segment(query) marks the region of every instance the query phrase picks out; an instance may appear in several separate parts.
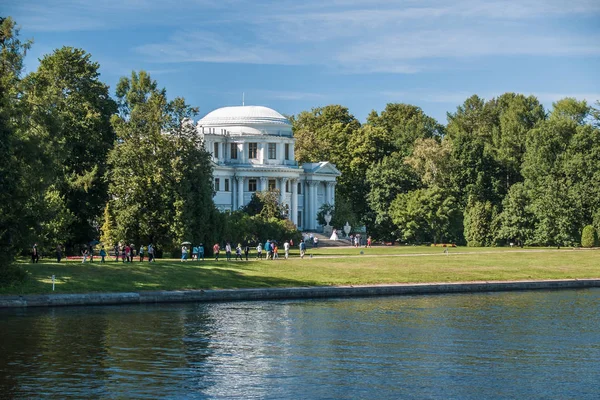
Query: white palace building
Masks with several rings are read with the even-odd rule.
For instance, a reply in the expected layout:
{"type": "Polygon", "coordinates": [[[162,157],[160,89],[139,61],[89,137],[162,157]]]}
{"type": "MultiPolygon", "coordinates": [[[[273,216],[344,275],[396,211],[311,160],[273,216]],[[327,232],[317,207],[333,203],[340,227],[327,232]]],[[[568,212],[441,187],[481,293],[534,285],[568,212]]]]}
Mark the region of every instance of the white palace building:
{"type": "Polygon", "coordinates": [[[294,140],[291,123],[283,116],[273,109],[260,106],[234,106],[219,108],[209,113],[198,122],[197,130],[203,138],[207,151],[212,154],[215,196],[214,200],[216,207],[222,211],[239,209],[249,202],[254,192],[278,189],[281,196],[280,201],[287,206],[289,219],[302,230],[314,230],[318,228],[317,215],[319,208],[326,203],[334,205],[336,178],[342,174],[334,165],[326,161],[298,165],[294,157],[294,140]]]}

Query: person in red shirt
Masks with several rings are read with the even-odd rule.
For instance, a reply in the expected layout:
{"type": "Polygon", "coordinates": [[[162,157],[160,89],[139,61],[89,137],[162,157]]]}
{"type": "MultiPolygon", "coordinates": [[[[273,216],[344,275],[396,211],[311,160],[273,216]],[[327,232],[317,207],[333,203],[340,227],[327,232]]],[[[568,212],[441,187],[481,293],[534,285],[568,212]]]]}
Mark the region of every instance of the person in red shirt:
{"type": "Polygon", "coordinates": [[[218,261],[219,254],[220,248],[219,244],[218,243],[215,243],[214,247],[213,245],[213,251],[215,258],[216,261],[218,261]]]}

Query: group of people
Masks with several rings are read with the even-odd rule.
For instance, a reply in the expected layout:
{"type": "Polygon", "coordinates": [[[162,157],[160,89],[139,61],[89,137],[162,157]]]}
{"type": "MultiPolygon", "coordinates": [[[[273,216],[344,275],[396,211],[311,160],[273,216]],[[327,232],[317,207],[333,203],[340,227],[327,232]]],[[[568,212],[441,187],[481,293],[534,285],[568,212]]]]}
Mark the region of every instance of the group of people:
{"type": "MultiPolygon", "coordinates": [[[[155,262],[155,249],[152,243],[147,246],[141,245],[137,253],[134,244],[123,244],[119,243],[114,246],[114,259],[118,262],[120,256],[123,263],[127,262],[130,263],[134,261],[134,257],[138,256],[141,263],[147,253],[149,262],[155,262]]],[[[274,260],[279,258],[279,246],[277,241],[273,240],[267,240],[264,244],[260,243],[256,246],[256,259],[262,259],[264,251],[266,260],[274,260]]],[[[312,244],[313,247],[318,247],[318,238],[312,234],[305,234],[299,244],[300,257],[304,258],[306,252],[307,242],[312,244]]],[[[252,248],[248,242],[243,246],[239,242],[235,249],[235,260],[249,260],[249,255],[252,248]]],[[[205,246],[201,243],[191,248],[191,260],[205,260],[205,246]]],[[[86,263],[88,259],[93,263],[94,249],[91,245],[82,250],[82,263],[86,263]]],[[[293,246],[293,240],[286,240],[283,244],[284,257],[288,260],[290,248],[293,246]]],[[[190,249],[184,244],[181,249],[181,261],[187,261],[190,256],[190,249]]],[[[34,244],[31,255],[33,263],[37,263],[40,257],[40,253],[36,243],[34,244]]],[[[231,245],[228,241],[224,248],[227,261],[231,260],[233,251],[231,245]]],[[[221,251],[220,243],[215,243],[213,247],[213,255],[218,262],[221,251]]],[[[105,263],[105,259],[109,254],[103,245],[98,254],[101,258],[101,263],[105,263]]],[[[360,234],[350,237],[351,243],[356,247],[360,247],[360,234]]],[[[60,262],[63,254],[62,247],[57,244],[56,253],[57,262],[60,262]]],[[[371,237],[369,236],[364,247],[371,247],[372,241],[371,237]]],[[[337,236],[335,229],[333,234],[337,236]]]]}
{"type": "MultiPolygon", "coordinates": [[[[264,244],[260,243],[256,246],[256,259],[263,259],[263,251],[265,254],[265,258],[268,260],[272,260],[279,259],[279,246],[276,240],[267,240],[264,244]]],[[[244,246],[239,242],[235,248],[235,260],[244,260],[248,261],[250,256],[251,248],[250,244],[247,242],[244,246]]],[[[283,244],[284,257],[288,260],[290,248],[293,244],[293,240],[286,240],[283,244]]],[[[224,248],[226,260],[231,261],[233,252],[233,248],[229,242],[227,242],[224,248]]],[[[221,254],[222,249],[219,243],[215,243],[213,247],[213,255],[215,260],[218,261],[221,254]]],[[[305,245],[303,240],[300,245],[301,257],[304,257],[305,245]]],[[[182,261],[184,258],[182,254],[182,261]]]]}
{"type": "MultiPolygon", "coordinates": [[[[120,256],[123,263],[127,262],[129,263],[133,262],[136,255],[139,256],[139,261],[143,263],[146,252],[148,255],[148,262],[155,262],[155,250],[153,245],[151,242],[146,249],[144,245],[140,245],[139,249],[136,254],[136,250],[134,244],[121,244],[119,243],[114,246],[115,261],[118,262],[120,256]]],[[[108,255],[104,249],[103,245],[100,254],[102,257],[102,262],[104,262],[104,257],[108,255]],[[102,255],[104,252],[104,256],[102,255]]]]}
{"type": "MultiPolygon", "coordinates": [[[[191,259],[194,260],[200,260],[204,261],[204,257],[205,253],[204,245],[201,243],[199,244],[201,245],[192,247],[191,255],[191,259]]],[[[181,249],[181,261],[187,261],[189,257],[189,252],[190,252],[187,246],[188,245],[183,245],[181,249]]]]}

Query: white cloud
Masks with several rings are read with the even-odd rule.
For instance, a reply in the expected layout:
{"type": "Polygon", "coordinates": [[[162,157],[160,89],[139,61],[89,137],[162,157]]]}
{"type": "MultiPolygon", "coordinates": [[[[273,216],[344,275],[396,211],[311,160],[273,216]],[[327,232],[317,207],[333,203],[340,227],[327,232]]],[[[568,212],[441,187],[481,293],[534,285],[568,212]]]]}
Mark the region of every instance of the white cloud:
{"type": "MultiPolygon", "coordinates": [[[[403,91],[381,91],[378,95],[387,100],[392,101],[421,102],[459,105],[474,94],[485,100],[490,100],[510,91],[511,90],[499,91],[476,92],[462,91],[435,91],[428,89],[414,89],[403,91]]],[[[526,96],[534,96],[542,103],[547,105],[567,97],[571,97],[580,100],[585,100],[591,105],[600,100],[600,93],[540,92],[535,92],[527,90],[513,90],[512,92],[522,94],[526,96]]]]}
{"type": "Polygon", "coordinates": [[[508,56],[584,56],[600,54],[600,37],[597,30],[592,33],[579,31],[569,19],[574,16],[599,16],[600,0],[526,0],[492,1],[461,0],[451,3],[440,0],[410,0],[399,3],[380,0],[336,0],[329,2],[310,0],[300,2],[293,0],[243,2],[239,0],[182,0],[175,3],[146,0],[108,0],[94,3],[77,0],[8,0],[19,17],[18,22],[34,31],[61,30],[65,31],[92,30],[99,31],[125,29],[133,25],[145,28],[156,26],[167,28],[171,34],[166,38],[135,47],[135,51],[145,56],[146,61],[161,63],[196,62],[298,65],[321,65],[346,73],[382,73],[411,74],[430,69],[452,68],[451,61],[473,57],[508,56]]]}

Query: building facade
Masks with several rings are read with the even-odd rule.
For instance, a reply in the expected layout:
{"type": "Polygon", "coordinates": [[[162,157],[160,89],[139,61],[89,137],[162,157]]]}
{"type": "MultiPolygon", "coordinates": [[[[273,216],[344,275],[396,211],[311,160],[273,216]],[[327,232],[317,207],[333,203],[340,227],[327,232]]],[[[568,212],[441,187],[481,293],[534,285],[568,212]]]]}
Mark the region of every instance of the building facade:
{"type": "Polygon", "coordinates": [[[222,211],[239,209],[249,202],[254,192],[277,189],[280,193],[280,201],[288,211],[288,218],[302,230],[318,230],[317,214],[320,207],[326,203],[334,205],[336,178],[341,175],[334,165],[326,161],[298,165],[294,157],[294,139],[290,122],[275,110],[260,106],[235,106],[220,108],[209,113],[198,122],[197,127],[198,132],[203,138],[206,149],[212,156],[213,165],[214,199],[215,205],[222,211]]]}

